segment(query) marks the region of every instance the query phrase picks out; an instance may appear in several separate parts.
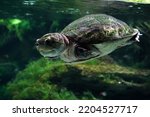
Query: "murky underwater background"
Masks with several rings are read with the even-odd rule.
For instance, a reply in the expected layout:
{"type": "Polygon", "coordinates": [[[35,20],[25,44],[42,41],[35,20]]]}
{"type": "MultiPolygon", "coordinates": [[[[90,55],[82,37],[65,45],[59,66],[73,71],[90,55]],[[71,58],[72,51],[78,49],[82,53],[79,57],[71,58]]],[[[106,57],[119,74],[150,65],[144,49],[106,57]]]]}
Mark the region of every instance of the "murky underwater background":
{"type": "MultiPolygon", "coordinates": [[[[150,4],[146,3],[136,3],[119,1],[85,0],[1,0],[0,3],[0,99],[150,99],[150,27],[150,17],[149,13],[150,9],[150,4]],[[115,17],[125,22],[131,26],[139,29],[143,35],[140,39],[140,43],[136,43],[126,47],[119,49],[107,56],[84,63],[79,64],[67,65],[58,60],[48,60],[42,57],[37,51],[34,45],[36,39],[49,32],[58,32],[74,20],[87,14],[95,14],[98,13],[104,13],[115,17]]],[[[136,0],[141,1],[143,0],[136,0]]]]}

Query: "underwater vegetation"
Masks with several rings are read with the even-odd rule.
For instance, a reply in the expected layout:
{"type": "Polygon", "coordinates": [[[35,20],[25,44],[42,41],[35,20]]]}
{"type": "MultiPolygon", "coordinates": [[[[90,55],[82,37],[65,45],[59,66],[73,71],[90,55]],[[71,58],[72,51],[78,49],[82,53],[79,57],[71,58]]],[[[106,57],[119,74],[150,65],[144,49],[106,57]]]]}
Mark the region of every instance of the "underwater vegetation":
{"type": "Polygon", "coordinates": [[[23,61],[26,61],[26,57],[25,56],[27,55],[25,51],[24,50],[25,44],[27,40],[25,37],[27,37],[26,34],[30,31],[31,27],[30,27],[31,25],[29,21],[29,20],[14,18],[0,18],[0,51],[1,55],[0,60],[0,83],[2,86],[12,79],[16,74],[19,70],[21,66],[22,65],[18,65],[23,61]]]}
{"type": "Polygon", "coordinates": [[[148,99],[150,95],[149,91],[150,75],[150,70],[139,69],[127,67],[120,66],[115,63],[109,58],[104,59],[91,61],[86,63],[71,65],[64,64],[63,62],[57,61],[52,61],[45,59],[39,59],[38,61],[32,62],[22,71],[17,74],[15,80],[7,84],[5,96],[9,99],[148,99]],[[130,96],[128,95],[130,92],[130,96]]]}
{"type": "Polygon", "coordinates": [[[0,37],[1,41],[0,44],[0,48],[3,44],[4,46],[8,41],[12,41],[10,40],[14,38],[12,37],[16,37],[20,40],[18,41],[23,41],[23,35],[24,35],[26,31],[30,30],[30,25],[29,21],[22,19],[24,20],[13,18],[15,19],[0,19],[0,37]]]}

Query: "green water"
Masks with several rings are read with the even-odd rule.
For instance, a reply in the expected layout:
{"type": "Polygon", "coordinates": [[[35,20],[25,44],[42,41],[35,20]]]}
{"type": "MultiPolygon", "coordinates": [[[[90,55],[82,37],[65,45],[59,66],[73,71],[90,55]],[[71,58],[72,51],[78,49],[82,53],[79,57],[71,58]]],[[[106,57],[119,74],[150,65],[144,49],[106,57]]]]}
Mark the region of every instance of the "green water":
{"type": "Polygon", "coordinates": [[[0,99],[150,99],[150,51],[150,17],[149,13],[150,9],[150,4],[125,2],[121,1],[83,0],[12,0],[1,0],[0,3],[0,99]],[[78,18],[88,14],[96,14],[101,13],[111,15],[125,22],[134,28],[138,28],[143,35],[140,38],[140,43],[136,43],[126,47],[117,50],[109,55],[102,58],[90,61],[84,63],[67,65],[58,60],[48,60],[43,58],[38,52],[35,47],[35,43],[36,39],[49,32],[59,32],[67,25],[78,18]]]}

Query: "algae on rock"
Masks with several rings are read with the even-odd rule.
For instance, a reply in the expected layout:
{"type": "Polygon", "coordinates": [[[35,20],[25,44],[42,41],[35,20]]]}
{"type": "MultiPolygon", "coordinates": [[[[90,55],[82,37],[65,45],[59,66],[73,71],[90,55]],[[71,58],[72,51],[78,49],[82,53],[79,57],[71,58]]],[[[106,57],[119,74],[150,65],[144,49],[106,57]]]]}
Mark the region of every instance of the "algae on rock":
{"type": "MultiPolygon", "coordinates": [[[[127,99],[126,93],[132,92],[136,93],[137,88],[141,94],[145,96],[145,92],[142,94],[140,91],[143,91],[141,89],[148,88],[147,85],[150,81],[148,77],[150,76],[150,71],[146,70],[142,71],[142,70],[132,68],[120,66],[115,63],[110,63],[109,61],[99,60],[95,60],[90,62],[79,64],[71,65],[65,64],[60,61],[52,61],[44,59],[40,59],[40,60],[30,63],[24,70],[19,72],[14,80],[8,84],[6,88],[7,96],[11,99],[112,99],[127,99]],[[120,98],[116,96],[122,95],[120,98]]],[[[135,98],[134,95],[130,94],[131,95],[130,99],[135,98]]]]}

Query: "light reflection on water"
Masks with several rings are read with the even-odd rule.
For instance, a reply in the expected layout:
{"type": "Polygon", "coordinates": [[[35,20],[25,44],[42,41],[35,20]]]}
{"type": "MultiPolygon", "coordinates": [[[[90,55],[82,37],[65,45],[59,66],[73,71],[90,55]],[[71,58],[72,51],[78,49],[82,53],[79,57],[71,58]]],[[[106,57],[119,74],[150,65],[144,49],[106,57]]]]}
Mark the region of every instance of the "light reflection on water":
{"type": "Polygon", "coordinates": [[[0,17],[24,17],[28,16],[27,17],[38,14],[39,16],[46,15],[60,15],[58,14],[64,15],[62,14],[78,15],[78,17],[88,14],[102,13],[113,14],[120,14],[124,15],[131,14],[139,14],[143,15],[143,13],[146,14],[148,14],[148,9],[149,5],[148,4],[142,5],[144,4],[131,3],[115,1],[101,0],[79,0],[81,1],[76,0],[72,1],[62,0],[24,0],[16,1],[16,0],[13,2],[3,2],[2,0],[0,7],[0,17]],[[126,10],[127,12],[124,11],[126,10]]]}

